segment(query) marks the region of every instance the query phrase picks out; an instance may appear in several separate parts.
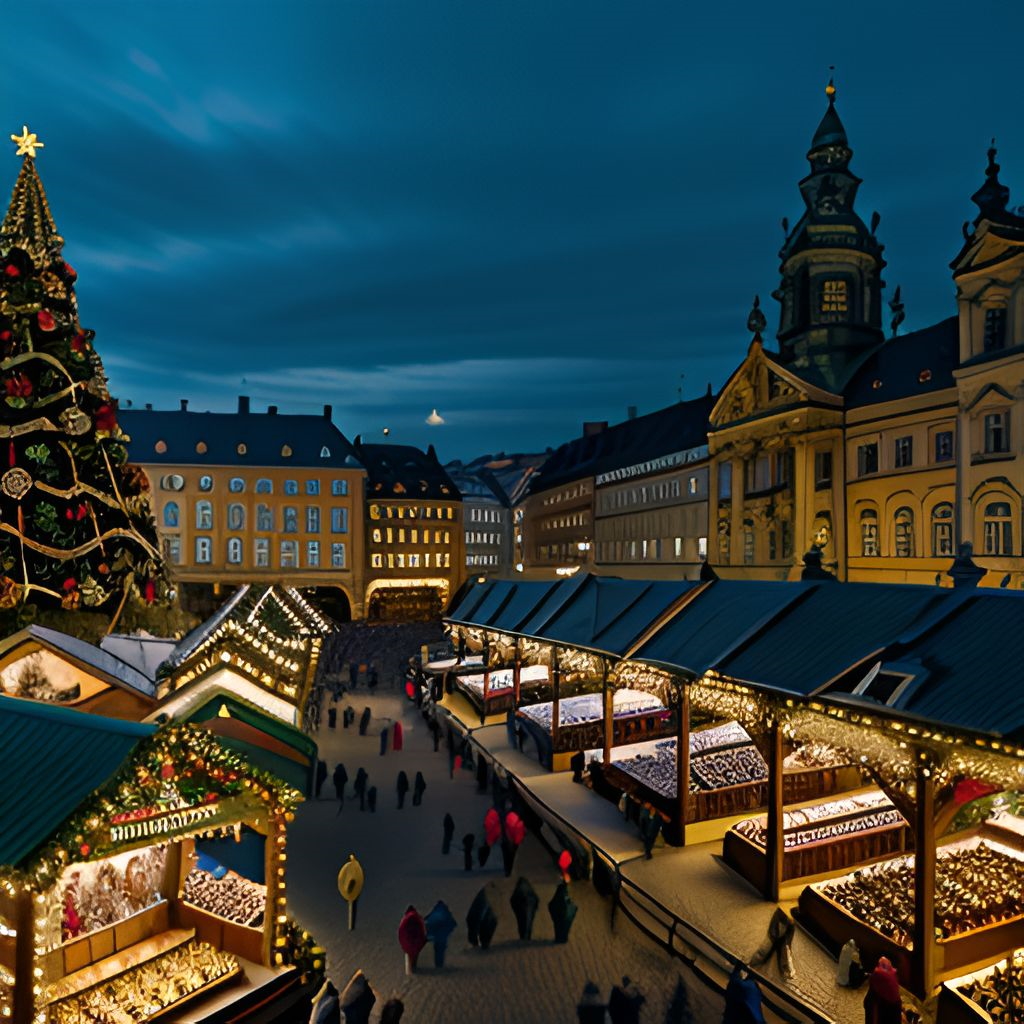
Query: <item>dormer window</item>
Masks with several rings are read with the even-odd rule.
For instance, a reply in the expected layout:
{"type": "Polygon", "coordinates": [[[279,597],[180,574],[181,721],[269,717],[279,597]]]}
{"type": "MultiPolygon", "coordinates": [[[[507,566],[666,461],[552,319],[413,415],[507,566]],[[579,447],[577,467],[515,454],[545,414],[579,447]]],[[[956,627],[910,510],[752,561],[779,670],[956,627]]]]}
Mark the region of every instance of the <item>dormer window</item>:
{"type": "Polygon", "coordinates": [[[842,279],[827,279],[821,282],[820,288],[819,315],[820,319],[828,321],[841,320],[845,319],[848,312],[848,297],[847,282],[842,279]]]}
{"type": "Polygon", "coordinates": [[[998,306],[985,309],[983,340],[984,352],[997,351],[1006,347],[1007,323],[1007,311],[1005,306],[998,306]]]}

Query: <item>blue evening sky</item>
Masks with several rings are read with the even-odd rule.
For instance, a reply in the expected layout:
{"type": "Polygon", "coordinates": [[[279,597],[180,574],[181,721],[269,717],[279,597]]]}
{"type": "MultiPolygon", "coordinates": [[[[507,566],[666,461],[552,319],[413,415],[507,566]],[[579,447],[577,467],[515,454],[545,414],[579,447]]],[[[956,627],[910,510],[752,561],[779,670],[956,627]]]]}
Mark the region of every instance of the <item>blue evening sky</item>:
{"type": "MultiPolygon", "coordinates": [[[[3,136],[27,123],[47,143],[37,162],[78,283],[79,306],[121,401],[228,411],[241,393],[287,412],[310,412],[329,402],[346,434],[437,446],[441,458],[543,448],[577,436],[582,420],[622,420],[631,404],[646,412],[723,383],[747,349],[745,322],[753,293],[760,293],[774,331],[782,216],[797,220],[807,144],[822,113],[829,64],[837,65],[838,104],[863,182],[858,207],[865,221],[879,210],[889,288],[902,284],[909,331],[955,312],[950,271],[993,134],[1013,204],[1024,203],[1024,137],[1020,59],[1024,4],[1013,2],[721,3],[578,0],[123,1],[33,2],[4,9],[3,136]],[[423,422],[436,406],[446,424],[423,422]]],[[[12,145],[3,166],[12,185],[19,167],[12,145]]]]}

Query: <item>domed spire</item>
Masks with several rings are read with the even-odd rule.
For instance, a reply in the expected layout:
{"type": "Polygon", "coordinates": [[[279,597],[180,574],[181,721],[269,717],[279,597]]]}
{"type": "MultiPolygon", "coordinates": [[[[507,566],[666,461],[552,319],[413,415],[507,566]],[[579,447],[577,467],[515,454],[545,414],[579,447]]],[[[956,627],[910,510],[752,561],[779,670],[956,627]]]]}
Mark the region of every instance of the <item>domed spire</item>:
{"type": "Polygon", "coordinates": [[[34,158],[36,149],[45,146],[25,127],[21,136],[11,135],[11,139],[17,146],[17,153],[24,157],[22,167],[14,187],[8,211],[0,228],[0,248],[6,251],[13,247],[24,249],[39,264],[49,262],[59,254],[64,242],[57,230],[42,183],[35,168],[34,158]]]}
{"type": "Polygon", "coordinates": [[[988,153],[988,164],[986,170],[986,179],[983,185],[972,195],[971,199],[979,208],[979,217],[975,220],[976,225],[983,218],[998,219],[999,215],[1006,213],[1010,195],[1009,188],[999,182],[998,177],[1000,166],[995,159],[997,153],[995,141],[993,137],[988,153]]]}
{"type": "Polygon", "coordinates": [[[759,341],[767,325],[767,320],[763,312],[760,308],[759,296],[755,295],[752,308],[747,321],[747,328],[759,341]]]}
{"type": "Polygon", "coordinates": [[[828,98],[828,107],[820,122],[812,140],[811,147],[808,156],[813,161],[813,152],[831,146],[848,147],[848,141],[844,127],[835,108],[836,90],[834,80],[831,76],[824,92],[828,98]]]}

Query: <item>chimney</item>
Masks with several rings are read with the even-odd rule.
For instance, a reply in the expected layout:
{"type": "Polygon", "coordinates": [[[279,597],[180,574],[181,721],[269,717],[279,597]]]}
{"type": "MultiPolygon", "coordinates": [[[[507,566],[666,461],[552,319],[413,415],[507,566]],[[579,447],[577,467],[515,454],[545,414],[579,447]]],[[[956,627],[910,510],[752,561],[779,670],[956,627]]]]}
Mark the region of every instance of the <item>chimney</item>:
{"type": "Polygon", "coordinates": [[[249,414],[250,410],[250,400],[248,396],[238,396],[238,414],[249,414]]]}
{"type": "Polygon", "coordinates": [[[637,415],[637,406],[633,405],[627,407],[627,419],[632,420],[636,419],[637,415]]]}
{"type": "Polygon", "coordinates": [[[180,399],[180,410],[184,412],[188,410],[188,399],[180,399]]]}
{"type": "Polygon", "coordinates": [[[323,407],[323,415],[324,419],[329,421],[332,419],[333,411],[333,407],[329,404],[325,404],[323,407]]]}
{"type": "Polygon", "coordinates": [[[582,433],[584,437],[590,437],[602,433],[608,426],[608,421],[588,421],[583,423],[583,429],[582,433]]]}
{"type": "Polygon", "coordinates": [[[278,407],[275,405],[269,405],[267,411],[267,415],[276,415],[278,411],[278,407]]]}

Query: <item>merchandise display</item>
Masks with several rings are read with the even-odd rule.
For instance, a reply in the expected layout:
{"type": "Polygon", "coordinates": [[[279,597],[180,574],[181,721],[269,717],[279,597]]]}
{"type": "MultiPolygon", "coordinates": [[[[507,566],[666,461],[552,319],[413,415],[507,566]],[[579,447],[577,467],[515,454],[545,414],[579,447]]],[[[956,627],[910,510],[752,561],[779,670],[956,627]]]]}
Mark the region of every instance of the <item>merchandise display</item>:
{"type": "Polygon", "coordinates": [[[1018,951],[1013,957],[996,965],[989,973],[973,977],[967,982],[957,985],[957,991],[972,1002],[983,1009],[996,1024],[1013,1024],[1024,1016],[1024,953],[1018,951]]]}
{"type": "MultiPolygon", "coordinates": [[[[603,714],[603,697],[601,693],[588,693],[560,700],[559,725],[565,726],[602,720],[603,714]]],[[[614,717],[669,711],[657,696],[643,691],[622,689],[615,691],[613,699],[614,717]]],[[[552,701],[520,708],[519,713],[550,732],[552,723],[552,701]]]]}
{"type": "Polygon", "coordinates": [[[235,923],[251,926],[262,926],[266,903],[266,887],[230,871],[218,880],[213,874],[196,867],[186,876],[183,888],[183,899],[192,905],[235,923]]]}
{"type": "MultiPolygon", "coordinates": [[[[512,669],[500,669],[490,673],[487,688],[488,693],[512,690],[514,686],[514,673],[512,669]]],[[[520,685],[525,686],[539,682],[547,681],[549,671],[547,667],[542,665],[522,666],[520,673],[520,685]]],[[[482,699],[484,695],[484,678],[483,674],[459,677],[457,684],[461,687],[471,691],[482,699]]]]}

